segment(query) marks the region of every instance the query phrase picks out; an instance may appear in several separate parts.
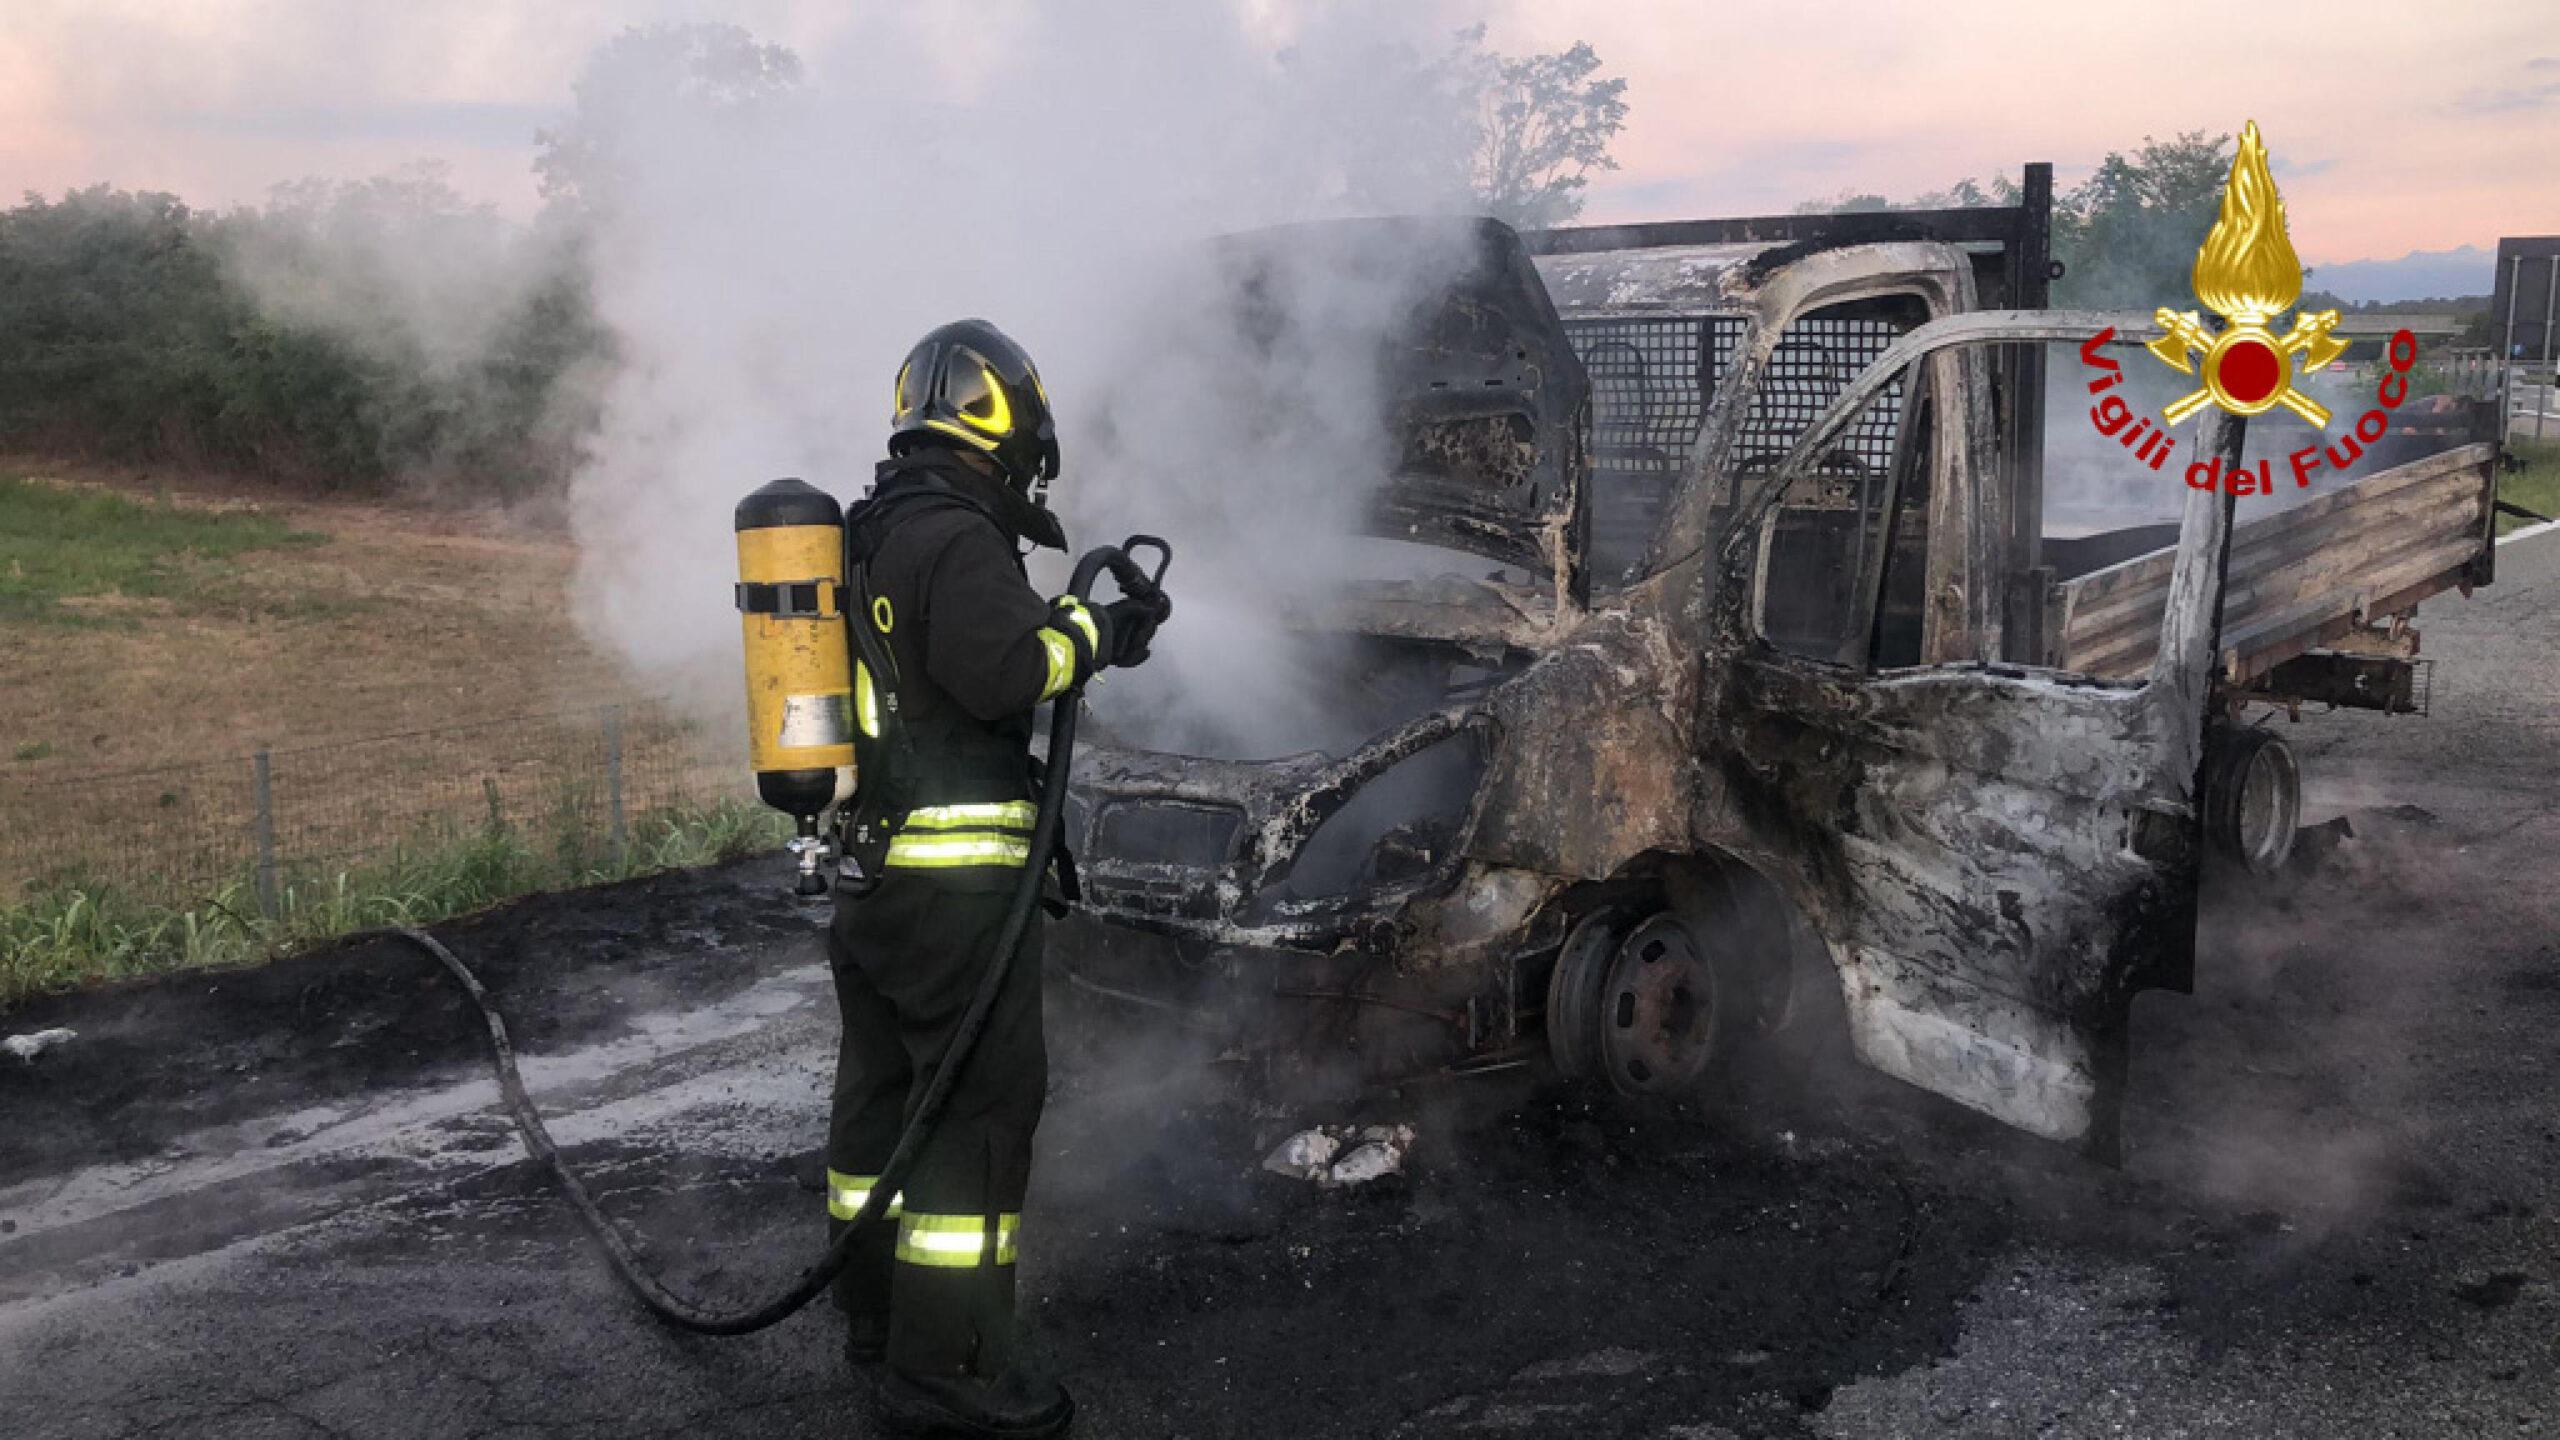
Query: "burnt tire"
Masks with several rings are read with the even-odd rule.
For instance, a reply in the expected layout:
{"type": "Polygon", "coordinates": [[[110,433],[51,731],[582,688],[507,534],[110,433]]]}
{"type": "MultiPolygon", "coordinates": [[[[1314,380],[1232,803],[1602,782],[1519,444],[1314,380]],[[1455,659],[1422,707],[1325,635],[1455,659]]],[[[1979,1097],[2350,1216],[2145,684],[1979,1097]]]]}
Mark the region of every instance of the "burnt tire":
{"type": "Polygon", "coordinates": [[[2209,733],[2201,802],[2205,840],[2215,855],[2254,876],[2267,877],[2279,873],[2291,858],[2301,812],[2300,769],[2288,744],[2272,731],[2259,728],[2218,728],[2209,733]]]}
{"type": "Polygon", "coordinates": [[[1597,1071],[1600,1017],[1611,964],[1630,922],[1623,912],[1604,908],[1585,917],[1568,932],[1549,978],[1545,1015],[1545,1032],[1551,1061],[1560,1074],[1573,1079],[1587,1078],[1597,1071]]]}
{"type": "Polygon", "coordinates": [[[1711,886],[1712,902],[1699,909],[1695,895],[1684,908],[1695,932],[1712,938],[1732,1011],[1727,1027],[1737,1038],[1757,1041],[1775,1039],[1795,1030],[1818,1004],[1820,988],[1836,988],[1836,976],[1826,962],[1817,969],[1805,962],[1812,943],[1796,922],[1792,909],[1765,883],[1745,883],[1737,872],[1726,871],[1711,886]]]}

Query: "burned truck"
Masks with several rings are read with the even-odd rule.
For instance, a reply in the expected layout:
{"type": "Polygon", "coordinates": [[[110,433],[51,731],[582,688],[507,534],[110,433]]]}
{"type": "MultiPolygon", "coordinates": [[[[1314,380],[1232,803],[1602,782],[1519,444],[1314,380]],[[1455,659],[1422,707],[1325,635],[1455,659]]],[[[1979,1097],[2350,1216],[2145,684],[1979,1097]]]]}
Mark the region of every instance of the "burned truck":
{"type": "MultiPolygon", "coordinates": [[[[2418,709],[2417,603],[2491,580],[2495,446],[2465,443],[2351,479],[2281,513],[2238,514],[2233,496],[2180,486],[2178,469],[2198,456],[2240,460],[2243,422],[2208,410],[2164,474],[2137,468],[2173,518],[2080,534],[2047,523],[2049,362],[2097,339],[2128,350],[2158,336],[2150,317],[2046,309],[2049,172],[2034,166],[2016,208],[1636,225],[1518,234],[1490,220],[1465,225],[1470,264],[1400,335],[1385,371],[1398,463],[1371,506],[1377,532],[1479,558],[1477,574],[1384,581],[1340,594],[1319,620],[1395,679],[1372,739],[1339,752],[1227,761],[1098,744],[1083,752],[1069,825],[1088,920],[1165,938],[1174,971],[1297,1002],[1338,1040],[1456,1069],[1540,1063],[1639,1093],[1693,1085],[1735,1047],[1806,1024],[1841,1028],[1860,1062],[2041,1136],[2110,1156],[2118,1147],[2132,996],[2191,987],[2201,872],[2268,873],[2283,864],[2300,811],[2299,769],[2267,716],[2308,703],[2418,709]]],[[[1330,264],[1413,242],[1404,222],[1356,222],[1286,237],[1338,249],[1330,264]]],[[[1124,971],[1094,982],[1126,994],[1152,981],[1124,971]]],[[[1125,944],[1069,944],[1067,954],[1132,954],[1125,944]]]]}

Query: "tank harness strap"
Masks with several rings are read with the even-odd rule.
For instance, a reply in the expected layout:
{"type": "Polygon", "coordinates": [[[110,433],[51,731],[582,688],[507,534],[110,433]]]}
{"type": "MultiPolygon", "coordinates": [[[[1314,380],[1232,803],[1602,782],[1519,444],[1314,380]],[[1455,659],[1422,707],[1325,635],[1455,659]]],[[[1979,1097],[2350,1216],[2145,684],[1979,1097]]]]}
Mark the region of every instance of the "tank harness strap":
{"type": "MultiPolygon", "coordinates": [[[[858,779],[854,812],[846,818],[841,844],[856,887],[872,885],[886,869],[950,869],[983,866],[1019,867],[1027,863],[1035,814],[1028,802],[1005,802],[964,825],[919,825],[913,801],[920,769],[899,700],[900,674],[888,637],[894,621],[889,604],[871,588],[868,565],[898,525],[941,508],[964,508],[1002,525],[983,504],[946,486],[920,483],[860,502],[847,517],[845,551],[848,596],[859,603],[853,623],[846,627],[854,652],[858,779]]],[[[970,811],[983,807],[923,807],[922,813],[970,811]]]]}
{"type": "Polygon", "coordinates": [[[741,582],[734,586],[737,607],[741,612],[774,616],[779,618],[832,619],[841,613],[842,595],[837,583],[829,578],[792,582],[741,582]]]}

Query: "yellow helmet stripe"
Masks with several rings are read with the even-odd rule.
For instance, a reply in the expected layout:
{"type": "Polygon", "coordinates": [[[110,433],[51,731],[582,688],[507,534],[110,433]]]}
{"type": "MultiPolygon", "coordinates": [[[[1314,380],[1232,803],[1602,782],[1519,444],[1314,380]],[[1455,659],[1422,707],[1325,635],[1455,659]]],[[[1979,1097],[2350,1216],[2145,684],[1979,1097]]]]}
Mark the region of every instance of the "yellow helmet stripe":
{"type": "Polygon", "coordinates": [[[996,439],[961,425],[936,418],[927,418],[922,423],[927,428],[951,435],[979,448],[991,451],[996,448],[996,439]]]}
{"type": "Polygon", "coordinates": [[[962,409],[959,413],[964,423],[998,437],[1010,435],[1014,428],[1012,408],[1006,387],[991,367],[981,360],[976,362],[988,394],[992,413],[984,421],[962,409]]]}

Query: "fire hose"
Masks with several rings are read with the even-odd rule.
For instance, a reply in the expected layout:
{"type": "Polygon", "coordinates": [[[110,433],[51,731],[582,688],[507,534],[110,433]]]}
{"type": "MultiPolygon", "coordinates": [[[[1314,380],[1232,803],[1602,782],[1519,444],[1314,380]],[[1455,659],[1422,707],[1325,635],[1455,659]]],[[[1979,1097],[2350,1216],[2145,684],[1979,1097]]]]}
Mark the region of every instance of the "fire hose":
{"type": "MultiPolygon", "coordinates": [[[[938,1126],[1027,934],[1058,844],[1083,688],[1080,678],[1054,699],[1030,850],[987,969],[930,1079],[860,1210],[836,1237],[824,1256],[780,1294],[746,1309],[720,1312],[677,1293],[648,1271],[620,1227],[606,1215],[576,1171],[562,1157],[522,1081],[512,1041],[495,1002],[472,970],[446,946],[421,930],[404,926],[366,932],[367,937],[402,941],[439,962],[481,1011],[504,1103],[531,1158],[545,1167],[599,1248],[611,1272],[651,1315],[674,1328],[698,1334],[732,1336],[758,1332],[790,1317],[827,1288],[849,1262],[858,1236],[881,1221],[938,1126]]],[[[1089,599],[1093,583],[1107,570],[1127,595],[1158,595],[1170,549],[1153,537],[1133,536],[1121,547],[1097,547],[1078,560],[1067,590],[1079,600],[1089,599]],[[1151,548],[1160,556],[1152,574],[1130,557],[1130,550],[1151,548]]]]}

